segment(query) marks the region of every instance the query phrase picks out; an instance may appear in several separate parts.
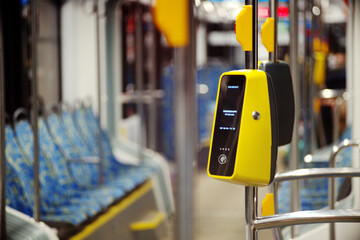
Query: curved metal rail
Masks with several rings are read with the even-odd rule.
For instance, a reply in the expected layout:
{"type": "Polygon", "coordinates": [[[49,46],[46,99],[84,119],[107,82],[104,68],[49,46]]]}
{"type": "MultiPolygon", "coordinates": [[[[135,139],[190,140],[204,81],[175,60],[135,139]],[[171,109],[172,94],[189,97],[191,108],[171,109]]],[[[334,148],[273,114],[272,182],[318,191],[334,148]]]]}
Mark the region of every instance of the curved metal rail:
{"type": "MultiPolygon", "coordinates": [[[[299,169],[276,174],[274,180],[273,185],[275,208],[275,212],[278,212],[277,188],[279,182],[286,181],[307,179],[320,178],[329,178],[329,209],[335,209],[335,186],[334,177],[360,177],[360,168],[335,168],[336,156],[343,150],[350,147],[359,147],[360,141],[358,140],[350,140],[346,139],[338,145],[333,147],[331,155],[329,161],[329,168],[299,169]]],[[[331,240],[333,240],[335,235],[335,228],[333,222],[330,225],[330,234],[331,240]]],[[[277,235],[278,239],[282,239],[279,228],[277,231],[277,235]]]]}
{"type": "Polygon", "coordinates": [[[310,169],[301,169],[279,173],[275,175],[274,184],[285,181],[294,180],[310,179],[317,178],[343,177],[351,177],[360,176],[360,168],[329,168],[331,169],[325,168],[314,168],[310,169]]]}
{"type": "Polygon", "coordinates": [[[289,213],[272,215],[273,216],[263,217],[259,218],[253,221],[253,227],[254,231],[278,227],[284,227],[288,226],[305,224],[320,223],[350,222],[360,222],[360,210],[315,210],[311,211],[301,211],[289,213]]]}

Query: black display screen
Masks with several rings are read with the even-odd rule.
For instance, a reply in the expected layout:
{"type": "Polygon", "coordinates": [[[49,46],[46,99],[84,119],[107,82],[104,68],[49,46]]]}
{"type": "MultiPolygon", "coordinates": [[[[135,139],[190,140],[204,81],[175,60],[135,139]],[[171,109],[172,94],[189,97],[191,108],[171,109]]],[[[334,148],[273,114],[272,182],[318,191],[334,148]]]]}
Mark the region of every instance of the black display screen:
{"type": "Polygon", "coordinates": [[[209,171],[212,175],[231,176],[234,170],[237,147],[239,133],[245,86],[246,79],[244,75],[224,75],[221,82],[214,129],[211,155],[209,171]]]}

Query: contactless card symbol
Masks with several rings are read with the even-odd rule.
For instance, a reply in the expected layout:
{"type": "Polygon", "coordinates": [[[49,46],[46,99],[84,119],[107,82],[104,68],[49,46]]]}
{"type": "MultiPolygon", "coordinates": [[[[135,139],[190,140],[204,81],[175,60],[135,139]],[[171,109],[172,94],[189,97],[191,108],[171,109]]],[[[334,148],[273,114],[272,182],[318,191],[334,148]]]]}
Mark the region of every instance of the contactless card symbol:
{"type": "Polygon", "coordinates": [[[218,162],[223,165],[224,164],[227,162],[227,158],[225,154],[221,154],[218,158],[218,162]]]}

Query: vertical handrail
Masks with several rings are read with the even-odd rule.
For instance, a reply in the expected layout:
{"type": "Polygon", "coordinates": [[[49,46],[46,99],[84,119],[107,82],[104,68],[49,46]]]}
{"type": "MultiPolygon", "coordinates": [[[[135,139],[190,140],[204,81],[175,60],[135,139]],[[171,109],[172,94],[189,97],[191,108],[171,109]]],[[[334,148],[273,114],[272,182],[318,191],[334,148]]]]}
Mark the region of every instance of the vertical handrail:
{"type": "Polygon", "coordinates": [[[138,136],[139,138],[139,147],[138,151],[140,161],[144,160],[143,159],[143,150],[146,145],[146,137],[145,116],[144,111],[143,92],[144,88],[143,86],[144,80],[143,75],[144,77],[143,42],[143,32],[142,7],[139,3],[136,8],[135,13],[135,49],[136,47],[135,56],[135,77],[136,85],[135,89],[137,102],[136,103],[140,119],[140,127],[138,136]]]}
{"type": "Polygon", "coordinates": [[[193,0],[187,0],[188,6],[189,20],[188,18],[189,44],[185,46],[175,48],[174,55],[175,85],[174,101],[175,113],[175,140],[176,146],[175,155],[177,171],[177,178],[176,187],[177,185],[176,203],[175,236],[175,240],[189,240],[194,238],[193,233],[193,197],[194,175],[194,163],[196,158],[197,140],[196,109],[196,105],[195,58],[195,32],[193,6],[193,0]]]}
{"type": "MultiPolygon", "coordinates": [[[[300,84],[298,78],[298,0],[293,0],[289,2],[290,6],[290,34],[291,38],[290,45],[290,67],[293,84],[294,88],[295,108],[294,126],[293,131],[293,136],[291,144],[290,162],[289,166],[290,170],[298,169],[299,155],[299,132],[298,134],[300,111],[300,84]]],[[[299,201],[298,182],[294,180],[291,184],[291,211],[296,211],[299,207],[299,201]]],[[[293,226],[291,229],[291,234],[292,238],[295,237],[295,230],[293,226]]]]}
{"type": "MultiPolygon", "coordinates": [[[[253,225],[253,221],[257,218],[257,205],[258,205],[257,201],[258,189],[255,187],[245,186],[245,213],[246,219],[245,217],[246,227],[246,239],[256,240],[256,232],[253,225]]],[[[253,5],[252,11],[253,9],[252,16],[253,16],[252,23],[253,27],[252,32],[253,42],[252,51],[245,51],[245,69],[258,69],[258,63],[257,65],[258,59],[258,0],[245,0],[245,5],[253,5]]]]}
{"type": "Polygon", "coordinates": [[[102,113],[101,100],[101,67],[100,58],[101,60],[100,51],[100,24],[99,19],[100,21],[99,14],[99,0],[97,0],[94,5],[94,11],[96,18],[96,43],[97,71],[97,88],[98,100],[97,98],[98,104],[98,113],[99,121],[98,125],[99,137],[98,141],[99,153],[99,184],[100,186],[103,182],[103,147],[102,140],[101,117],[102,113]]]}
{"type": "MultiPolygon", "coordinates": [[[[274,63],[277,63],[278,59],[278,39],[277,35],[278,31],[278,0],[272,0],[270,3],[270,10],[271,14],[270,17],[274,18],[274,47],[273,52],[270,52],[269,55],[270,61],[274,63]]],[[[274,228],[274,232],[276,240],[280,240],[284,239],[282,237],[281,230],[280,228],[276,228],[275,230],[274,228]]],[[[275,201],[275,212],[279,211],[278,210],[276,204],[277,204],[275,201]]]]}
{"type": "Polygon", "coordinates": [[[1,10],[0,13],[0,132],[0,182],[0,239],[6,239],[6,211],[5,207],[6,203],[6,180],[5,173],[6,175],[5,166],[5,109],[5,91],[4,86],[5,88],[4,62],[4,58],[3,54],[4,54],[3,42],[2,19],[1,10]]]}
{"type": "Polygon", "coordinates": [[[149,56],[151,64],[151,69],[149,75],[149,88],[150,92],[151,100],[149,108],[150,108],[149,115],[149,147],[154,150],[158,149],[157,148],[157,127],[156,123],[157,119],[157,99],[154,95],[154,91],[156,90],[157,68],[157,46],[156,37],[157,33],[154,24],[151,28],[151,32],[152,46],[149,50],[149,56]]]}
{"type": "Polygon", "coordinates": [[[40,199],[39,168],[39,151],[38,128],[38,102],[37,71],[37,41],[38,37],[37,24],[37,0],[31,0],[31,34],[32,44],[31,42],[32,49],[31,53],[32,61],[32,66],[31,64],[32,72],[32,123],[34,139],[34,186],[35,190],[34,201],[34,217],[36,221],[40,221],[40,203],[41,199],[40,199]]]}
{"type": "Polygon", "coordinates": [[[274,51],[269,53],[270,57],[270,60],[275,63],[277,62],[278,56],[278,48],[277,35],[278,29],[277,31],[278,16],[277,12],[278,6],[278,0],[272,0],[271,3],[270,7],[271,11],[271,17],[275,18],[274,19],[274,51]]]}
{"type": "MultiPolygon", "coordinates": [[[[329,168],[335,168],[336,162],[336,157],[339,153],[342,150],[349,147],[359,147],[360,143],[358,140],[351,140],[345,139],[340,145],[336,146],[333,147],[331,155],[329,161],[329,168]]],[[[329,209],[335,209],[336,196],[335,195],[335,181],[334,177],[330,177],[329,180],[328,201],[329,209]]],[[[335,223],[330,223],[330,240],[335,240],[335,223]]]]}

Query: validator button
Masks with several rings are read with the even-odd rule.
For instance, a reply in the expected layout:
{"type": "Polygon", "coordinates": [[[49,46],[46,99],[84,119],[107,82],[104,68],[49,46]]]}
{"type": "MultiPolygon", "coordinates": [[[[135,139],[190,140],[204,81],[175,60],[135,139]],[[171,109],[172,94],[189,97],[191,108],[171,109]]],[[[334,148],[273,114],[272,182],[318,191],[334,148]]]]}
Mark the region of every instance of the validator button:
{"type": "Polygon", "coordinates": [[[218,162],[223,165],[224,164],[227,162],[227,156],[225,154],[221,154],[218,158],[218,162]]]}

